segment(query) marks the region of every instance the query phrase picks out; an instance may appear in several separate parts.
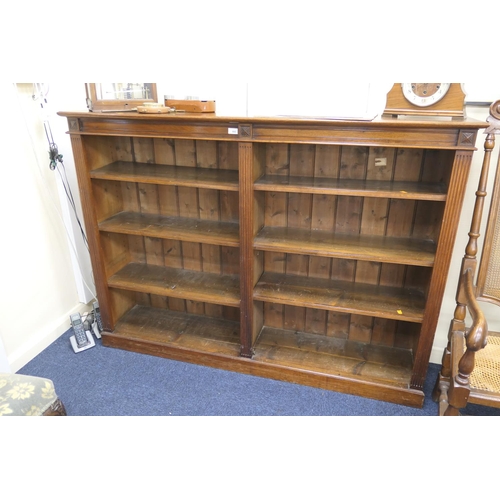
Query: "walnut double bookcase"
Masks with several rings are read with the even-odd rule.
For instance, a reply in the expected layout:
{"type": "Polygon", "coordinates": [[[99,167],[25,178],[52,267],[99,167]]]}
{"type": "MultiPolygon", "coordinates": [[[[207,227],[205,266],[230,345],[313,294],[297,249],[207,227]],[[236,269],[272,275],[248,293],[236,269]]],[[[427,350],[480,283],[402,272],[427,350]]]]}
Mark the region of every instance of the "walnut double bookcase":
{"type": "Polygon", "coordinates": [[[329,120],[122,113],[60,112],[68,119],[94,276],[104,326],[103,345],[418,407],[424,400],[423,388],[477,133],[488,124],[465,119],[435,119],[379,118],[372,121],[329,120]]]}

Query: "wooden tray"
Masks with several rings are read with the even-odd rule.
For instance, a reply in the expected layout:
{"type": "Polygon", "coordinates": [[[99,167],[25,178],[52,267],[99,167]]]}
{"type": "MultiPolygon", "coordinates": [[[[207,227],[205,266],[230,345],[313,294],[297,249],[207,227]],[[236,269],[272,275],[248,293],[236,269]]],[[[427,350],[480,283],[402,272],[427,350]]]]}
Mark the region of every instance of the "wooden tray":
{"type": "Polygon", "coordinates": [[[175,110],[170,107],[164,106],[137,106],[137,111],[140,113],[156,114],[163,113],[173,113],[175,110]]]}

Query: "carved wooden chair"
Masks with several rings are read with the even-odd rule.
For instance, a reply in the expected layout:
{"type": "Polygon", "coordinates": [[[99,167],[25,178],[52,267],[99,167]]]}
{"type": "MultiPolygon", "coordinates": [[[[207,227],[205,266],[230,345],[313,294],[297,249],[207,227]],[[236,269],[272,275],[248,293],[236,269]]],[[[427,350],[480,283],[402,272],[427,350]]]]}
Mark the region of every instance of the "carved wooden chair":
{"type": "MultiPolygon", "coordinates": [[[[485,151],[469,235],[469,241],[463,258],[456,299],[456,308],[450,326],[447,346],[443,355],[442,367],[433,394],[434,401],[439,402],[439,415],[456,416],[470,403],[496,408],[500,408],[500,332],[489,331],[487,320],[481,306],[481,301],[492,303],[500,306],[500,157],[497,165],[483,247],[479,262],[477,261],[479,232],[481,225],[491,157],[495,144],[495,134],[500,134],[500,101],[496,101],[490,108],[489,126],[486,131],[485,151]]],[[[500,308],[496,317],[500,319],[500,308]]]]}

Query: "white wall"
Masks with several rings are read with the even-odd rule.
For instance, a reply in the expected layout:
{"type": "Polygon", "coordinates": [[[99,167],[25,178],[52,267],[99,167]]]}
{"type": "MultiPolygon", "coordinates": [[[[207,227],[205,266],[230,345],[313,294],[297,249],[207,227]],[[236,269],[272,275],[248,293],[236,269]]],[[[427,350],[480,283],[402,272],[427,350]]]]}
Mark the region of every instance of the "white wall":
{"type": "Polygon", "coordinates": [[[4,127],[2,136],[5,141],[2,174],[2,195],[0,199],[0,212],[2,232],[2,244],[0,248],[0,273],[2,284],[0,291],[0,335],[10,371],[15,372],[69,328],[69,315],[73,312],[83,310],[78,298],[66,232],[61,217],[61,208],[55,175],[49,168],[48,144],[40,114],[40,107],[32,98],[32,84],[13,85],[8,83],[2,84],[4,127]]]}
{"type": "Polygon", "coordinates": [[[8,359],[6,351],[4,346],[3,343],[1,331],[0,332],[0,372],[7,373],[8,373],[12,372],[8,359]]]}
{"type": "Polygon", "coordinates": [[[85,92],[85,85],[81,83],[55,82],[48,85],[44,105],[44,113],[41,118],[48,120],[53,140],[57,145],[58,151],[62,154],[64,167],[58,163],[58,171],[54,175],[58,189],[59,199],[61,203],[61,212],[67,232],[70,254],[79,301],[86,304],[96,297],[89,252],[85,245],[76,216],[84,228],[84,223],[74,162],[66,118],[57,115],[57,111],[69,109],[86,111],[85,92]],[[63,183],[63,174],[69,186],[76,205],[77,213],[75,214],[68,200],[63,183]]]}
{"type": "MultiPolygon", "coordinates": [[[[11,167],[5,169],[4,177],[6,196],[0,198],[0,211],[5,235],[9,235],[8,243],[1,246],[0,268],[3,286],[1,292],[2,307],[12,313],[0,316],[0,339],[12,371],[17,370],[69,328],[69,314],[75,310],[87,310],[86,304],[94,292],[88,254],[83,246],[79,230],[63,196],[55,173],[48,169],[48,146],[43,127],[44,115],[40,114],[38,104],[32,101],[32,84],[21,84],[16,87],[8,84],[4,92],[11,97],[6,100],[7,138],[15,155],[9,155],[11,167]],[[71,219],[68,236],[62,221],[71,219]]],[[[382,112],[389,83],[363,84],[367,94],[349,93],[349,84],[337,86],[323,85],[320,93],[315,86],[294,88],[278,83],[222,83],[199,80],[195,83],[171,80],[167,83],[158,83],[158,96],[161,103],[164,95],[191,96],[216,100],[218,114],[230,116],[240,116],[270,114],[295,114],[296,110],[286,108],[287,99],[281,99],[281,108],[277,111],[275,97],[280,92],[290,100],[295,95],[310,96],[311,114],[318,114],[316,105],[323,99],[330,104],[329,114],[352,114],[359,117],[360,111],[382,112]],[[345,106],[346,100],[352,102],[356,95],[353,106],[345,106]]],[[[479,134],[477,145],[479,149],[474,158],[448,281],[431,357],[432,362],[439,363],[447,340],[448,327],[455,305],[456,280],[466,243],[477,183],[482,161],[484,136],[479,134]]],[[[56,111],[85,109],[84,84],[50,83],[47,110],[54,139],[63,155],[69,180],[81,215],[74,165],[65,119],[56,115],[56,111]]],[[[499,83],[471,84],[471,101],[492,100],[499,83]]],[[[488,108],[467,108],[468,117],[482,119],[488,115],[488,108]]],[[[301,102],[301,113],[308,112],[301,102]]],[[[499,327],[490,319],[491,326],[499,327]]]]}

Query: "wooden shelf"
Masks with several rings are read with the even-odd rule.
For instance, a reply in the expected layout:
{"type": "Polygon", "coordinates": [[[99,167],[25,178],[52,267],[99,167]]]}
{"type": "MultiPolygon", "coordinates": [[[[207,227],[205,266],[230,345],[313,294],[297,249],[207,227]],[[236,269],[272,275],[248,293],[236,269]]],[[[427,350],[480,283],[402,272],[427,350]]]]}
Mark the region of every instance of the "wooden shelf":
{"type": "Polygon", "coordinates": [[[170,268],[148,264],[130,263],[107,280],[110,287],[190,300],[209,303],[236,307],[240,306],[239,291],[239,276],[214,274],[183,269],[170,268]]]}
{"type": "Polygon", "coordinates": [[[149,214],[129,212],[121,212],[99,223],[99,230],[116,233],[146,236],[157,238],[164,238],[234,247],[239,247],[239,223],[193,219],[178,217],[170,217],[153,214],[149,214]]]}
{"type": "Polygon", "coordinates": [[[270,191],[304,193],[334,195],[403,199],[437,201],[445,201],[447,196],[445,184],[422,183],[398,181],[379,181],[369,180],[335,179],[312,177],[266,175],[256,181],[254,189],[258,191],[270,191]]]}
{"type": "MultiPolygon", "coordinates": [[[[301,332],[264,327],[260,333],[255,348],[254,361],[264,363],[269,367],[277,365],[333,376],[340,375],[356,379],[378,380],[392,385],[407,386],[411,376],[412,364],[412,355],[410,350],[384,346],[368,345],[364,343],[301,332]]],[[[158,350],[186,350],[233,357],[238,355],[239,347],[239,323],[232,321],[137,305],[119,320],[112,335],[104,333],[107,341],[123,343],[125,340],[139,342],[143,345],[150,344],[158,350]]]]}
{"type": "Polygon", "coordinates": [[[155,346],[157,350],[168,348],[187,350],[198,352],[213,353],[234,357],[239,355],[240,344],[239,339],[239,323],[234,321],[166,310],[162,309],[136,305],[125,315],[120,319],[112,335],[104,333],[103,337],[109,342],[140,341],[142,345],[149,344],[155,346]]]}
{"type": "Polygon", "coordinates": [[[368,261],[412,265],[430,267],[434,265],[436,246],[433,241],[379,236],[353,235],[337,235],[325,231],[283,227],[263,227],[254,239],[254,248],[259,250],[299,254],[307,254],[326,257],[353,259],[368,261]]]}
{"type": "Polygon", "coordinates": [[[118,161],[110,164],[98,169],[91,171],[91,178],[122,181],[147,183],[163,185],[171,185],[233,191],[238,191],[238,171],[234,170],[213,169],[205,168],[175,166],[133,162],[118,161]]]}
{"type": "Polygon", "coordinates": [[[262,301],[295,306],[299,306],[397,320],[419,323],[423,322],[425,305],[423,292],[412,289],[406,289],[332,280],[285,274],[264,272],[254,289],[254,299],[262,301]]]}
{"type": "Polygon", "coordinates": [[[412,406],[422,405],[420,392],[407,389],[412,371],[412,354],[410,350],[391,347],[367,345],[363,343],[300,332],[264,327],[260,333],[255,346],[255,354],[251,360],[239,356],[239,322],[136,305],[117,322],[113,333],[103,332],[103,344],[112,347],[230,370],[257,376],[269,377],[278,380],[299,381],[308,385],[345,392],[345,384],[349,380],[351,393],[371,397],[374,391],[389,401],[403,401],[412,406]]]}
{"type": "Polygon", "coordinates": [[[376,381],[403,386],[407,386],[411,377],[413,364],[411,350],[378,345],[374,345],[326,336],[267,327],[263,327],[256,342],[254,359],[265,363],[292,367],[298,370],[333,375],[376,381]]]}

